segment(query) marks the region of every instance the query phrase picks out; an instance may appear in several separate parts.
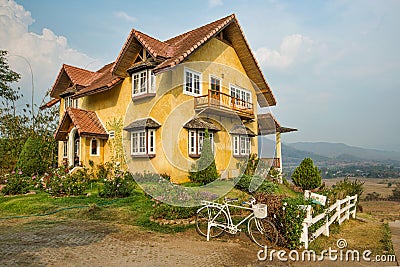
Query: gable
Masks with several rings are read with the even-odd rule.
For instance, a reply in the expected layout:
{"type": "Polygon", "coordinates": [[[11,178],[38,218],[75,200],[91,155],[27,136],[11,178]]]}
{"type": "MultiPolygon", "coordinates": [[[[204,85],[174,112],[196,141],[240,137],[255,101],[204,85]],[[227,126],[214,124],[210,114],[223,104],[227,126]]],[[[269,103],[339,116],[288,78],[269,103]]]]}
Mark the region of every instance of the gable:
{"type": "Polygon", "coordinates": [[[276,100],[248,44],[237,20],[234,14],[226,17],[185,33],[170,39],[163,42],[133,29],[127,39],[115,63],[112,73],[121,77],[128,77],[127,71],[134,63],[141,49],[144,48],[158,64],[153,71],[157,73],[168,70],[185,61],[189,58],[204,45],[215,37],[219,36],[233,47],[247,75],[257,86],[257,96],[258,102],[261,107],[276,105],[276,100]]]}

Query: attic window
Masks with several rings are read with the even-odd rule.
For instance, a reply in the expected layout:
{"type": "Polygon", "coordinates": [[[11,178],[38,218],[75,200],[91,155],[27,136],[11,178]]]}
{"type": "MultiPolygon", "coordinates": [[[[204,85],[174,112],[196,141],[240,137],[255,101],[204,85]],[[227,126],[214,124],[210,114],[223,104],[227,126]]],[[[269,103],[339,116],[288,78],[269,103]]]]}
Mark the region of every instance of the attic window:
{"type": "Polygon", "coordinates": [[[135,98],[139,96],[151,94],[154,95],[156,91],[155,84],[156,80],[155,79],[155,75],[151,73],[153,72],[150,70],[145,70],[134,73],[132,73],[132,97],[135,98]]]}
{"type": "Polygon", "coordinates": [[[64,108],[66,109],[68,107],[78,108],[78,99],[73,99],[70,97],[65,97],[64,100],[64,108]]]}

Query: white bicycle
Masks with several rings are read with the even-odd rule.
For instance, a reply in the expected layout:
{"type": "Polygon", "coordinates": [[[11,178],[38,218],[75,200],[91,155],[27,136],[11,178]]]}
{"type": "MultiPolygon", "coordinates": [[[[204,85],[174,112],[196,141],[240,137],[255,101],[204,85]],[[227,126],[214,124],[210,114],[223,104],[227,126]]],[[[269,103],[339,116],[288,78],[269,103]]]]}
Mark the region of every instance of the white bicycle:
{"type": "Polygon", "coordinates": [[[243,202],[243,204],[247,204],[249,207],[228,204],[239,199],[225,198],[223,204],[206,201],[202,201],[203,206],[197,210],[196,219],[196,230],[201,235],[207,237],[207,242],[211,238],[215,238],[221,236],[225,231],[233,235],[242,230],[238,227],[248,220],[248,224],[247,227],[250,238],[258,245],[262,247],[271,247],[276,245],[278,240],[278,232],[274,224],[270,221],[266,219],[267,215],[267,205],[263,204],[255,204],[256,200],[253,198],[248,202],[243,202]],[[238,223],[234,224],[231,216],[230,207],[248,210],[252,212],[238,223]]]}

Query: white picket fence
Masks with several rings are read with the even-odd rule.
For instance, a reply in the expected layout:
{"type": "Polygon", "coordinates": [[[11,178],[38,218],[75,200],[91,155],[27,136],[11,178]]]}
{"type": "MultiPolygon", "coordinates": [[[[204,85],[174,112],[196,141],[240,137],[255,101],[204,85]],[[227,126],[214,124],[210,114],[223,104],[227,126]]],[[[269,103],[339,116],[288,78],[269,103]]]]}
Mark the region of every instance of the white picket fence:
{"type": "Polygon", "coordinates": [[[320,214],[313,218],[312,215],[311,205],[305,206],[303,207],[307,209],[307,215],[302,224],[303,228],[302,234],[299,242],[303,242],[305,249],[308,249],[308,245],[319,236],[322,234],[329,237],[329,229],[330,225],[336,221],[340,224],[344,221],[350,219],[350,214],[354,219],[356,215],[356,209],[357,195],[351,197],[349,196],[341,200],[337,200],[336,203],[325,209],[325,212],[320,214]],[[325,220],[325,223],[318,229],[313,233],[309,233],[309,228],[321,220],[325,220]],[[335,212],[333,216],[331,212],[335,212]]]}

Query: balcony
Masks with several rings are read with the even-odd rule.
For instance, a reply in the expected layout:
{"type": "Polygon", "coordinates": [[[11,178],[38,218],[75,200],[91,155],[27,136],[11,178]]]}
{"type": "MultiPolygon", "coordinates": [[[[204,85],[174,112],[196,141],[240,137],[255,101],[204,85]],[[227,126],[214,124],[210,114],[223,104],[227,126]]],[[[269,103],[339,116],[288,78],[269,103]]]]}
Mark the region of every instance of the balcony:
{"type": "Polygon", "coordinates": [[[199,112],[201,111],[209,114],[213,114],[225,116],[230,117],[235,117],[237,116],[244,120],[251,120],[255,118],[253,104],[245,101],[241,99],[233,97],[227,94],[212,90],[208,90],[208,94],[200,96],[194,98],[194,109],[199,112]]]}
{"type": "Polygon", "coordinates": [[[268,166],[274,167],[275,168],[279,168],[277,169],[281,168],[280,159],[281,158],[260,158],[261,161],[268,166]]]}

